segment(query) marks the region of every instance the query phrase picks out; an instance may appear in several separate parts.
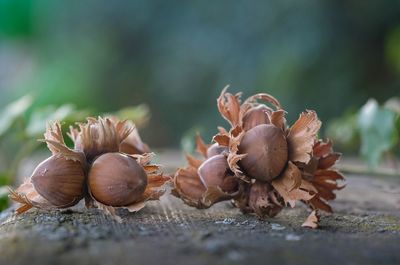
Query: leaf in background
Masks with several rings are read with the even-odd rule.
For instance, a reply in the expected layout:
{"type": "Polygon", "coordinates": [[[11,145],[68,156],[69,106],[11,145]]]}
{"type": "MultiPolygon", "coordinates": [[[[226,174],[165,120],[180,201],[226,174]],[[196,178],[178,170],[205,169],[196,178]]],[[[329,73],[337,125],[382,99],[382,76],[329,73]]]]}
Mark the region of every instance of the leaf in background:
{"type": "Polygon", "coordinates": [[[129,120],[133,121],[136,125],[137,127],[141,127],[145,125],[148,121],[150,117],[150,113],[149,109],[147,105],[142,104],[137,106],[124,108],[118,111],[110,114],[117,116],[119,119],[124,120],[129,120]]]}
{"type": "Polygon", "coordinates": [[[363,157],[367,159],[368,163],[372,166],[376,166],[379,162],[384,152],[388,151],[397,144],[398,138],[397,132],[395,124],[396,113],[388,109],[382,108],[379,106],[376,100],[370,99],[361,109],[359,114],[358,123],[360,129],[361,143],[361,153],[363,157]]]}
{"type": "Polygon", "coordinates": [[[0,172],[0,187],[2,186],[9,185],[11,182],[11,178],[12,180],[10,173],[8,172],[0,172]]]}
{"type": "Polygon", "coordinates": [[[53,106],[49,106],[43,109],[35,111],[32,114],[28,124],[26,130],[27,135],[31,137],[35,137],[41,134],[45,131],[46,124],[51,121],[62,121],[75,112],[75,107],[69,104],[65,104],[57,108],[53,106]]]}
{"type": "Polygon", "coordinates": [[[387,109],[391,110],[396,113],[400,115],[400,98],[396,97],[392,97],[385,102],[384,107],[387,109]]]}
{"type": "Polygon", "coordinates": [[[27,95],[11,103],[5,107],[5,109],[0,112],[0,136],[7,132],[17,118],[24,114],[27,109],[32,105],[33,101],[33,97],[29,95],[27,95]]]}
{"type": "Polygon", "coordinates": [[[360,139],[359,135],[358,120],[358,116],[356,112],[352,111],[347,113],[343,116],[334,120],[329,123],[326,132],[328,138],[332,139],[336,146],[338,146],[342,149],[349,151],[358,151],[360,139]]]}
{"type": "Polygon", "coordinates": [[[0,187],[0,211],[1,211],[7,208],[9,204],[8,195],[9,193],[6,187],[0,187]]]}
{"type": "Polygon", "coordinates": [[[192,154],[195,152],[196,148],[196,144],[195,140],[197,135],[203,131],[205,131],[203,129],[197,126],[196,126],[194,127],[193,127],[184,133],[182,137],[180,142],[181,148],[182,149],[184,153],[191,154],[192,154]]]}

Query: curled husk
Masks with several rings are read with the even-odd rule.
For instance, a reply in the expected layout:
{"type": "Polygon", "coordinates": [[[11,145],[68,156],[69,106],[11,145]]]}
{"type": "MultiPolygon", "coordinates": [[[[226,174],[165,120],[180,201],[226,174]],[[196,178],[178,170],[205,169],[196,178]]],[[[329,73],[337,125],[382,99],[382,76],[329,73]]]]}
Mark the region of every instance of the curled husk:
{"type": "Polygon", "coordinates": [[[149,148],[141,140],[132,122],[119,120],[115,118],[88,118],[87,123],[79,123],[77,128],[70,128],[69,136],[74,141],[74,149],[68,148],[65,144],[62,134],[60,122],[56,122],[48,126],[44,139],[53,156],[38,166],[31,178],[27,179],[17,190],[11,190],[10,199],[23,204],[16,211],[21,213],[33,207],[44,209],[57,209],[72,206],[85,197],[86,207],[96,207],[105,211],[116,219],[121,220],[116,214],[116,208],[124,208],[132,212],[142,209],[148,200],[157,200],[165,192],[163,185],[170,180],[160,172],[160,166],[151,163],[152,153],[146,153],[149,148]],[[124,141],[136,149],[129,154],[121,153],[124,141]],[[96,189],[99,200],[92,194],[90,185],[98,184],[92,187],[96,189]],[[110,188],[108,197],[104,195],[105,187],[110,188]],[[95,175],[91,182],[86,179],[91,176],[90,171],[95,175]],[[49,169],[49,163],[53,164],[54,169],[49,169]],[[66,197],[63,193],[67,192],[71,198],[66,197]],[[58,192],[55,197],[48,195],[58,192]]]}
{"type": "Polygon", "coordinates": [[[165,193],[164,184],[170,180],[160,172],[160,166],[150,162],[154,154],[150,153],[132,154],[125,154],[121,152],[123,143],[127,141],[138,150],[144,145],[147,151],[148,146],[142,143],[133,123],[129,121],[120,121],[114,117],[110,118],[103,118],[99,117],[99,119],[89,118],[87,123],[83,124],[78,124],[80,129],[70,128],[70,134],[75,144],[75,148],[85,153],[87,159],[91,166],[89,171],[88,194],[85,199],[87,207],[96,207],[104,211],[119,221],[121,220],[116,213],[116,208],[124,208],[131,212],[135,212],[141,210],[149,200],[157,200],[165,193]],[[91,182],[92,169],[97,171],[96,175],[102,177],[105,185],[99,185],[104,188],[107,183],[112,188],[109,192],[107,200],[99,200],[91,193],[92,189],[91,184],[96,183],[96,181],[91,182]],[[133,187],[135,191],[133,196],[132,189],[124,189],[128,194],[122,195],[118,195],[118,183],[122,185],[134,185],[138,174],[142,180],[140,185],[133,187]],[[130,164],[130,169],[125,169],[122,167],[128,163],[130,164]],[[137,174],[128,173],[129,170],[136,171],[137,174]],[[99,174],[98,168],[102,169],[103,174],[99,174]],[[98,159],[102,160],[101,164],[95,162],[98,159]],[[102,159],[111,157],[115,159],[102,159]],[[118,162],[114,161],[117,158],[118,162]]]}
{"type": "Polygon", "coordinates": [[[17,213],[22,213],[33,207],[37,208],[50,210],[70,207],[78,203],[85,195],[85,174],[87,166],[84,153],[68,148],[65,144],[61,129],[60,122],[56,122],[47,126],[43,141],[47,143],[48,148],[52,152],[52,156],[48,158],[38,165],[30,177],[19,187],[15,190],[10,189],[10,198],[15,201],[21,204],[17,209],[17,213]]]}
{"type": "Polygon", "coordinates": [[[182,199],[187,205],[202,209],[207,208],[220,201],[231,199],[238,195],[239,191],[239,183],[230,169],[226,159],[226,148],[215,148],[215,145],[206,145],[198,134],[196,142],[197,142],[197,152],[203,156],[203,158],[198,159],[190,155],[186,156],[188,162],[188,166],[184,168],[180,168],[175,174],[173,181],[174,187],[171,192],[174,196],[182,199]]]}
{"type": "MultiPolygon", "coordinates": [[[[217,101],[217,105],[222,117],[228,121],[230,125],[229,131],[219,126],[219,133],[214,136],[213,141],[217,144],[205,145],[203,140],[197,140],[197,149],[206,159],[198,160],[190,159],[189,167],[203,168],[208,162],[208,154],[217,155],[219,154],[208,150],[221,150],[232,175],[237,181],[237,191],[234,196],[227,197],[226,199],[233,199],[235,205],[246,213],[254,213],[261,218],[274,216],[286,206],[294,207],[297,201],[304,202],[314,210],[320,209],[329,212],[333,211],[327,202],[335,198],[334,191],[343,188],[336,182],[345,179],[339,172],[331,168],[341,155],[332,151],[332,141],[325,142],[318,140],[317,136],[321,123],[315,111],[307,110],[300,114],[299,119],[290,127],[285,118],[286,113],[277,99],[268,94],[257,94],[250,97],[242,103],[240,93],[234,95],[227,92],[225,87],[217,101]]],[[[179,170],[175,176],[175,187],[179,186],[180,197],[186,195],[186,200],[193,194],[191,190],[195,185],[185,185],[188,174],[183,174],[179,170]]],[[[196,189],[196,198],[201,198],[205,193],[205,189],[196,189]]],[[[220,166],[215,172],[225,171],[225,163],[219,162],[220,166]]],[[[191,179],[196,180],[200,177],[195,177],[196,170],[190,169],[192,173],[191,179]]],[[[221,183],[213,182],[222,190],[221,183]]],[[[191,206],[198,207],[198,203],[191,206]]]]}

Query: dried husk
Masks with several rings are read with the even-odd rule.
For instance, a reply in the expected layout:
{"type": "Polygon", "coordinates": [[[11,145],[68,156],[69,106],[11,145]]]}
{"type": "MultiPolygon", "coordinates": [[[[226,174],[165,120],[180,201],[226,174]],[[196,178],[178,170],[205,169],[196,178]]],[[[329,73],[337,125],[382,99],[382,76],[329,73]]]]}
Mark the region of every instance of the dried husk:
{"type": "Polygon", "coordinates": [[[305,227],[315,229],[319,227],[320,216],[316,210],[315,210],[310,213],[312,214],[310,214],[302,225],[302,227],[305,227]]]}
{"type": "Polygon", "coordinates": [[[334,152],[332,147],[333,143],[329,140],[326,142],[319,140],[314,143],[313,150],[313,155],[311,161],[303,168],[303,178],[309,181],[316,189],[318,191],[314,198],[307,202],[312,209],[318,209],[329,213],[334,212],[328,202],[336,198],[334,191],[343,189],[346,185],[341,185],[337,182],[345,180],[344,176],[338,171],[332,168],[340,158],[341,154],[334,152]]]}
{"type": "Polygon", "coordinates": [[[196,151],[204,157],[203,159],[198,159],[190,155],[185,155],[189,166],[178,169],[174,176],[173,182],[174,186],[171,192],[171,194],[183,200],[187,205],[201,209],[207,208],[220,201],[231,199],[238,195],[239,191],[237,181],[230,170],[226,159],[226,155],[218,154],[208,157],[209,149],[214,147],[210,145],[206,145],[198,134],[196,141],[197,146],[196,151]]]}
{"type": "Polygon", "coordinates": [[[48,123],[43,141],[46,143],[53,156],[44,161],[46,168],[40,168],[42,164],[37,167],[42,172],[34,172],[33,176],[37,175],[36,173],[45,175],[49,177],[45,185],[41,176],[36,176],[36,189],[31,176],[22,185],[15,190],[9,188],[10,192],[10,199],[22,205],[17,208],[17,213],[21,214],[31,208],[37,208],[51,210],[69,207],[75,205],[79,200],[85,196],[85,190],[83,181],[87,166],[85,156],[82,152],[68,148],[65,144],[61,128],[60,122],[48,123]],[[66,188],[60,192],[60,187],[57,182],[61,181],[66,182],[68,178],[72,178],[66,188]],[[71,173],[67,176],[59,175],[61,171],[65,171],[67,166],[71,166],[71,173]]]}
{"type": "Polygon", "coordinates": [[[256,181],[253,185],[252,183],[249,193],[249,198],[248,203],[250,208],[257,216],[261,218],[270,217],[270,218],[276,216],[284,207],[284,203],[283,199],[280,195],[270,184],[266,182],[256,181]]]}
{"type": "MultiPolygon", "coordinates": [[[[97,157],[107,153],[119,153],[121,149],[121,145],[125,140],[134,143],[137,152],[145,152],[149,150],[144,143],[142,143],[133,124],[128,121],[120,121],[115,118],[105,118],[99,117],[98,119],[92,118],[88,118],[86,123],[77,124],[79,128],[70,128],[69,136],[74,142],[75,149],[71,149],[66,146],[62,134],[60,122],[49,124],[46,131],[44,140],[52,153],[53,157],[60,158],[75,162],[81,165],[86,177],[91,165],[97,157]]],[[[154,154],[150,153],[145,153],[141,154],[125,154],[131,159],[135,160],[145,172],[147,185],[143,190],[137,191],[134,200],[120,207],[115,207],[103,204],[95,199],[88,188],[87,183],[84,184],[84,195],[86,207],[96,207],[104,211],[109,214],[118,221],[121,221],[116,212],[116,208],[124,208],[131,212],[138,211],[144,207],[146,202],[150,200],[158,200],[165,192],[165,184],[171,180],[170,177],[164,176],[160,171],[160,166],[150,163],[154,154]]],[[[17,213],[21,213],[26,211],[33,207],[42,209],[51,210],[67,207],[67,205],[56,205],[43,197],[35,188],[31,179],[27,179],[20,187],[15,190],[10,189],[10,198],[22,205],[17,209],[17,213]]]]}
{"type": "MultiPolygon", "coordinates": [[[[239,191],[234,198],[234,205],[239,208],[245,213],[254,213],[260,217],[276,215],[284,206],[294,207],[297,201],[305,202],[313,209],[320,209],[326,211],[333,211],[326,202],[335,198],[334,191],[343,188],[336,182],[345,179],[342,175],[331,168],[341,155],[333,152],[331,141],[325,143],[317,139],[318,132],[321,126],[321,122],[315,112],[307,109],[292,126],[288,126],[285,116],[286,112],[281,106],[278,100],[268,94],[264,93],[253,95],[241,103],[241,93],[233,94],[227,92],[226,86],[217,100],[218,109],[222,117],[230,123],[230,130],[218,127],[219,133],[214,136],[213,140],[217,144],[210,146],[201,141],[197,140],[198,146],[197,150],[206,158],[221,154],[227,155],[227,162],[231,171],[238,180],[239,191]],[[282,137],[279,141],[266,134],[245,135],[260,126],[270,126],[273,130],[281,132],[282,137]],[[217,147],[223,152],[219,153],[206,151],[217,147]],[[275,155],[271,150],[278,151],[275,155]],[[285,144],[276,144],[280,141],[285,144]]],[[[196,168],[201,167],[205,161],[189,157],[189,163],[191,167],[177,173],[179,179],[183,175],[191,175],[190,179],[197,185],[197,199],[201,201],[201,195],[204,191],[204,186],[198,181],[196,168]]],[[[187,192],[184,185],[180,185],[179,194],[187,192]]],[[[197,207],[197,203],[192,204],[197,207]]]]}
{"type": "Polygon", "coordinates": [[[94,159],[102,154],[112,152],[120,152],[121,144],[134,130],[134,125],[127,121],[117,121],[107,118],[98,117],[97,119],[93,118],[87,118],[87,123],[78,123],[79,129],[73,128],[71,126],[69,135],[73,141],[76,149],[84,153],[89,164],[92,163],[94,159]]]}

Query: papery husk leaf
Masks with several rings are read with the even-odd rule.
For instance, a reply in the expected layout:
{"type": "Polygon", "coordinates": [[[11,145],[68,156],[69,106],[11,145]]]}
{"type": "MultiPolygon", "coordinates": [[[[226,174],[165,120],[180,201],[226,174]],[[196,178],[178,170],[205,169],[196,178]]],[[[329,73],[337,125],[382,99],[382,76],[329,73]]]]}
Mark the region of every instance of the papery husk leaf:
{"type": "Polygon", "coordinates": [[[117,124],[116,126],[116,130],[121,132],[121,133],[120,137],[124,138],[125,134],[125,133],[129,133],[123,141],[121,142],[120,147],[120,152],[126,153],[129,154],[139,154],[150,153],[151,151],[148,145],[142,141],[142,140],[136,127],[134,123],[130,121],[126,121],[126,123],[122,123],[116,120],[113,121],[117,124]],[[129,130],[131,130],[130,134],[129,130]]]}
{"type": "Polygon", "coordinates": [[[315,209],[307,218],[303,224],[302,223],[302,227],[306,227],[314,229],[318,228],[319,224],[320,218],[317,211],[315,209]]]}
{"type": "Polygon", "coordinates": [[[332,207],[320,198],[317,193],[317,195],[307,202],[311,207],[313,209],[317,209],[322,210],[326,212],[331,213],[333,212],[332,207]]]}
{"type": "Polygon", "coordinates": [[[222,91],[219,98],[217,100],[217,104],[219,111],[224,119],[226,119],[231,125],[233,127],[240,125],[241,121],[241,105],[240,101],[241,93],[234,95],[231,94],[226,92],[229,86],[226,86],[222,91]]]}
{"type": "Polygon", "coordinates": [[[154,173],[160,170],[161,166],[162,165],[153,164],[149,164],[151,165],[147,165],[143,166],[143,167],[147,174],[148,174],[154,173]]]}
{"type": "Polygon", "coordinates": [[[328,142],[323,142],[322,140],[318,140],[314,145],[313,150],[313,156],[315,156],[319,158],[322,157],[326,156],[332,153],[333,153],[333,144],[331,140],[326,141],[328,142]]]}
{"type": "Polygon", "coordinates": [[[314,177],[312,181],[311,179],[311,183],[315,186],[318,191],[318,197],[320,197],[327,201],[335,199],[336,197],[334,190],[339,190],[343,189],[346,185],[340,186],[337,182],[337,180],[344,180],[344,177],[338,172],[334,170],[326,170],[320,169],[322,170],[318,170],[314,173],[314,177]]]}
{"type": "Polygon", "coordinates": [[[312,190],[305,190],[307,187],[305,183],[301,188],[303,181],[301,177],[301,172],[294,163],[289,162],[287,167],[280,177],[272,181],[272,185],[278,192],[283,198],[285,202],[289,204],[293,208],[297,200],[302,200],[307,201],[314,197],[312,190]]]}
{"type": "Polygon", "coordinates": [[[344,176],[337,171],[329,168],[334,165],[336,161],[340,158],[340,154],[333,152],[333,144],[329,139],[326,143],[319,139],[314,145],[313,150],[313,155],[312,159],[306,167],[304,168],[303,177],[309,180],[318,192],[310,201],[306,202],[313,209],[319,209],[331,213],[333,208],[326,202],[336,198],[334,191],[342,189],[346,186],[344,185],[340,185],[336,182],[345,180],[344,176]]]}
{"type": "Polygon", "coordinates": [[[75,148],[85,153],[86,156],[90,162],[96,157],[107,152],[117,152],[120,150],[121,144],[135,129],[134,125],[127,121],[114,121],[109,118],[98,117],[98,119],[87,117],[87,123],[79,123],[79,133],[77,134],[75,130],[70,130],[70,135],[75,144],[75,148]]]}
{"type": "Polygon", "coordinates": [[[276,216],[284,207],[284,202],[282,198],[278,193],[269,183],[265,183],[257,181],[250,187],[249,202],[249,206],[259,218],[272,217],[276,216]]]}
{"type": "Polygon", "coordinates": [[[207,152],[208,148],[212,145],[207,144],[206,145],[204,141],[201,137],[200,134],[197,134],[196,139],[196,151],[200,154],[205,158],[207,158],[207,152]]]}
{"type": "Polygon", "coordinates": [[[29,179],[21,185],[15,190],[8,188],[10,193],[9,198],[14,201],[22,205],[16,209],[17,214],[21,214],[30,209],[35,208],[47,210],[54,210],[58,208],[54,206],[43,197],[37,193],[29,179]]]}
{"type": "Polygon", "coordinates": [[[135,203],[128,206],[120,207],[126,209],[130,212],[137,212],[143,209],[146,205],[146,201],[142,201],[135,203]]]}
{"type": "Polygon", "coordinates": [[[241,212],[245,214],[254,212],[254,210],[249,207],[249,192],[251,184],[243,181],[242,181],[238,183],[240,184],[239,191],[240,191],[237,196],[234,197],[232,201],[233,205],[241,210],[241,212]]]}
{"type": "Polygon", "coordinates": [[[193,167],[188,167],[186,168],[182,168],[177,171],[174,177],[174,187],[171,193],[175,196],[182,199],[187,205],[201,209],[202,208],[207,208],[202,202],[202,198],[206,191],[206,188],[201,181],[199,177],[197,172],[197,168],[193,167]]]}
{"type": "Polygon", "coordinates": [[[279,128],[283,131],[286,131],[286,120],[285,116],[286,112],[283,110],[278,110],[272,112],[270,117],[271,123],[272,124],[279,128]]]}
{"type": "Polygon", "coordinates": [[[229,132],[224,128],[220,126],[217,127],[217,128],[220,134],[225,135],[229,135],[229,132]]]}
{"type": "Polygon", "coordinates": [[[225,146],[227,147],[229,146],[230,138],[229,134],[220,134],[222,133],[218,134],[213,137],[213,141],[217,143],[221,146],[225,146]]]}
{"type": "Polygon", "coordinates": [[[339,180],[345,180],[344,176],[337,171],[335,170],[330,170],[324,169],[326,170],[317,170],[314,175],[315,180],[330,180],[334,181],[339,180]]]}
{"type": "Polygon", "coordinates": [[[287,138],[288,146],[288,150],[289,160],[294,162],[298,162],[306,164],[310,161],[312,153],[315,140],[318,132],[321,126],[321,122],[314,111],[310,111],[306,110],[308,111],[302,113],[299,118],[295,123],[289,130],[287,138]]]}
{"type": "Polygon", "coordinates": [[[244,105],[245,105],[257,102],[257,100],[261,100],[268,103],[272,104],[276,109],[281,109],[281,106],[279,101],[274,97],[273,96],[266,93],[259,93],[252,96],[245,100],[244,105]]]}
{"type": "Polygon", "coordinates": [[[340,159],[341,155],[340,153],[331,153],[319,159],[318,168],[321,169],[326,169],[330,168],[335,165],[336,162],[340,159]]]}
{"type": "Polygon", "coordinates": [[[126,155],[134,159],[143,167],[144,167],[148,166],[151,162],[151,161],[155,155],[154,153],[146,153],[141,155],[139,154],[128,154],[126,155]]]}
{"type": "Polygon", "coordinates": [[[172,180],[169,176],[165,176],[161,173],[157,174],[148,174],[148,183],[144,192],[140,200],[140,201],[157,200],[164,194],[166,190],[165,191],[164,185],[172,180]]]}
{"type": "Polygon", "coordinates": [[[48,123],[46,127],[46,131],[44,134],[44,139],[39,141],[47,143],[47,146],[53,155],[57,156],[61,156],[68,160],[77,161],[81,163],[85,168],[86,164],[85,156],[82,152],[75,150],[71,149],[66,146],[62,132],[60,122],[55,122],[51,123],[48,123]]]}
{"type": "Polygon", "coordinates": [[[209,208],[210,207],[214,204],[218,202],[232,199],[236,194],[237,193],[232,194],[222,191],[222,189],[221,188],[217,186],[212,186],[214,187],[208,187],[206,191],[203,195],[201,200],[202,206],[203,204],[205,208],[209,208]]]}
{"type": "Polygon", "coordinates": [[[193,155],[186,154],[186,159],[189,165],[195,168],[199,168],[200,166],[204,161],[204,159],[198,159],[192,156],[193,155]]]}
{"type": "Polygon", "coordinates": [[[114,220],[119,223],[122,223],[123,220],[122,219],[116,212],[117,207],[114,207],[103,204],[100,202],[94,199],[93,198],[93,202],[94,206],[104,212],[104,213],[108,215],[114,220]]]}

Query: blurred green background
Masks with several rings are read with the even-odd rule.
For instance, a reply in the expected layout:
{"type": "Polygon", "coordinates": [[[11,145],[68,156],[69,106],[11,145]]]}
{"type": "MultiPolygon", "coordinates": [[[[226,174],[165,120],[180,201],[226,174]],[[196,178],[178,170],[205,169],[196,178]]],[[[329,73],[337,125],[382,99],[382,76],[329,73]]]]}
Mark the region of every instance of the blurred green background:
{"type": "Polygon", "coordinates": [[[199,129],[207,139],[214,134],[216,126],[224,123],[217,112],[215,101],[225,84],[231,84],[231,92],[243,91],[245,96],[258,92],[268,92],[278,98],[289,113],[289,121],[294,121],[303,109],[315,109],[326,125],[336,117],[358,109],[372,96],[379,102],[400,94],[400,1],[288,1],[165,1],[161,0],[149,1],[58,1],[0,0],[0,105],[2,109],[10,102],[28,94],[34,98],[32,109],[43,109],[49,105],[58,106],[69,103],[94,115],[144,103],[151,110],[151,120],[142,131],[142,138],[154,147],[178,147],[183,135],[199,129]]]}
{"type": "MultiPolygon", "coordinates": [[[[400,114],[400,88],[400,1],[342,1],[296,0],[180,1],[149,0],[131,1],[93,1],[0,0],[0,209],[7,206],[6,192],[2,185],[11,184],[22,160],[40,147],[36,140],[41,137],[47,120],[62,119],[67,125],[91,115],[111,113],[140,122],[142,138],[153,147],[191,149],[194,132],[199,130],[207,140],[214,134],[218,125],[227,125],[217,112],[216,99],[224,85],[231,84],[231,92],[243,91],[245,97],[258,92],[267,92],[277,97],[288,112],[288,121],[293,122],[304,109],[315,109],[324,123],[321,136],[333,138],[338,149],[352,155],[359,152],[372,166],[376,166],[384,155],[394,162],[399,155],[400,114]]],[[[399,163],[394,166],[399,172],[399,163]]]]}

